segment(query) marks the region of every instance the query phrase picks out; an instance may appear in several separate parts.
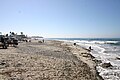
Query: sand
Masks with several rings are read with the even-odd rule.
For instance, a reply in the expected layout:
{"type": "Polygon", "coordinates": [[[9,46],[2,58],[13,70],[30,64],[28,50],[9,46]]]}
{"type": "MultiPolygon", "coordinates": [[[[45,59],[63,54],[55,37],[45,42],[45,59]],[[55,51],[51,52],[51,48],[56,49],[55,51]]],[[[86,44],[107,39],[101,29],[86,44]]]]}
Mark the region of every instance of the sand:
{"type": "Polygon", "coordinates": [[[102,80],[102,79],[95,70],[96,64],[93,57],[88,50],[84,49],[79,46],[75,46],[72,44],[68,44],[61,41],[46,40],[45,43],[38,43],[37,39],[36,41],[28,42],[27,43],[25,42],[19,43],[19,44],[16,48],[12,47],[8,47],[8,49],[0,49],[0,80],[102,80]]]}

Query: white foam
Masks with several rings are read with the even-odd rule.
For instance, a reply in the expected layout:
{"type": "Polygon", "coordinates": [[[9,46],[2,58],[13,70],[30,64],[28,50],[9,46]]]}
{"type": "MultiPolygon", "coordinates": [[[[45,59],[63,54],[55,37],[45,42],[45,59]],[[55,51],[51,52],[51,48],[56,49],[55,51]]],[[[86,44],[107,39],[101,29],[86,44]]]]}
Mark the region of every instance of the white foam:
{"type": "Polygon", "coordinates": [[[118,43],[120,41],[106,41],[106,43],[118,43]]]}
{"type": "Polygon", "coordinates": [[[120,72],[120,60],[116,60],[115,61],[116,57],[120,57],[120,53],[116,52],[116,53],[114,52],[115,50],[120,52],[120,47],[116,47],[116,45],[114,49],[114,46],[109,46],[111,45],[105,46],[106,45],[110,43],[116,43],[119,41],[94,41],[80,40],[73,40],[75,41],[70,40],[72,41],[66,40],[63,41],[68,42],[76,43],[81,46],[88,49],[90,45],[92,47],[93,51],[90,53],[95,57],[97,57],[95,58],[102,61],[102,63],[108,63],[110,62],[113,66],[113,68],[115,67],[115,69],[108,69],[103,68],[99,66],[97,66],[97,70],[101,73],[100,74],[104,79],[105,80],[120,80],[120,74],[119,76],[120,72]],[[106,52],[107,51],[109,52],[106,52]]]}
{"type": "Polygon", "coordinates": [[[81,43],[94,44],[105,44],[114,43],[118,43],[120,41],[93,41],[81,40],[73,40],[76,42],[81,43]]]}
{"type": "MultiPolygon", "coordinates": [[[[109,49],[111,51],[115,51],[114,47],[110,46],[107,46],[105,50],[105,46],[100,46],[102,45],[110,43],[116,43],[119,41],[88,41],[82,40],[78,41],[80,40],[76,40],[73,42],[78,42],[76,43],[83,47],[88,48],[90,45],[94,51],[91,52],[92,55],[96,57],[96,59],[98,59],[102,61],[102,63],[109,63],[110,62],[113,66],[117,66],[117,67],[115,70],[107,69],[101,68],[103,67],[98,66],[97,70],[99,71],[101,76],[106,80],[120,80],[120,76],[116,76],[114,75],[118,75],[120,72],[119,68],[117,68],[120,67],[120,61],[115,60],[115,59],[118,55],[118,52],[117,54],[109,53],[105,53],[106,49],[109,49]]],[[[120,50],[118,48],[115,50],[120,50]]]]}

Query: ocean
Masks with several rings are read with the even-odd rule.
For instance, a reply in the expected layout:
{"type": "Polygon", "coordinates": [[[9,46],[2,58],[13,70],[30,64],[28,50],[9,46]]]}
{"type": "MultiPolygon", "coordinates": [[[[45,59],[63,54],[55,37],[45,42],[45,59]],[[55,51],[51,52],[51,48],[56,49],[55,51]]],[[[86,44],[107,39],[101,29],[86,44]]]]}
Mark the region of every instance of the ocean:
{"type": "Polygon", "coordinates": [[[120,38],[51,38],[49,39],[56,40],[60,40],[70,42],[75,43],[83,47],[88,49],[91,46],[93,50],[92,49],[91,53],[97,60],[101,60],[103,62],[101,63],[97,66],[97,69],[100,74],[103,78],[105,80],[120,80],[120,38]],[[99,65],[103,64],[104,63],[111,63],[112,67],[110,68],[104,68],[99,65]]]}

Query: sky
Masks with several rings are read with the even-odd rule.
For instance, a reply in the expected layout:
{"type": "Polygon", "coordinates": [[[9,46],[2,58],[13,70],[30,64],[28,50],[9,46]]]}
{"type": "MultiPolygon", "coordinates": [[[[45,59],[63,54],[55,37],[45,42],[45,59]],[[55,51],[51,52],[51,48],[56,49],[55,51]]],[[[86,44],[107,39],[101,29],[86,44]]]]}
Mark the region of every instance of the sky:
{"type": "Polygon", "coordinates": [[[116,38],[120,38],[120,0],[0,0],[0,31],[5,34],[5,33],[9,33],[11,31],[18,33],[23,32],[23,33],[28,35],[29,36],[39,36],[55,38],[58,37],[68,38],[66,37],[73,38],[116,38]]]}

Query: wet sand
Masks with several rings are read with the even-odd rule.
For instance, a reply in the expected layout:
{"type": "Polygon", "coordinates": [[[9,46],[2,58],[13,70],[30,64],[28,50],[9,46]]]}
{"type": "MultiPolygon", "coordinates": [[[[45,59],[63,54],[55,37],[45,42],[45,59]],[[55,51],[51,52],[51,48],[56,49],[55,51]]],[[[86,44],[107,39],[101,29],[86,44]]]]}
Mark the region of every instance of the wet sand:
{"type": "Polygon", "coordinates": [[[12,47],[8,47],[8,49],[0,49],[0,80],[102,80],[102,79],[98,74],[95,69],[96,63],[95,64],[94,58],[89,52],[89,51],[78,46],[77,45],[75,46],[72,44],[65,43],[61,41],[56,41],[48,40],[44,42],[46,43],[38,43],[37,39],[36,41],[29,42],[25,43],[25,42],[19,44],[17,48],[12,47]]]}

